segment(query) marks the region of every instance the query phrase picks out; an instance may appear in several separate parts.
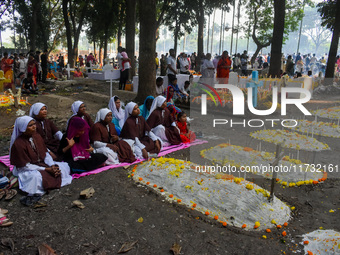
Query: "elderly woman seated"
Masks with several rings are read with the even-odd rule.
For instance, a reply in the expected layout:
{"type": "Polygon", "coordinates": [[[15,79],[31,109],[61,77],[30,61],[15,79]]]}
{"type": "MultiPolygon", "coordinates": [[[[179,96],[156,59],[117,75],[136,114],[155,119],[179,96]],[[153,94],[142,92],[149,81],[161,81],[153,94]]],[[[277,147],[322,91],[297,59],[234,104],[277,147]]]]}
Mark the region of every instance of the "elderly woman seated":
{"type": "Polygon", "coordinates": [[[172,145],[177,145],[183,142],[182,141],[180,136],[180,132],[176,124],[176,123],[167,107],[166,98],[162,96],[158,96],[154,100],[150,110],[150,114],[147,120],[147,124],[155,135],[161,138],[163,143],[167,144],[168,143],[172,145]]]}
{"type": "MultiPolygon", "coordinates": [[[[10,145],[10,163],[14,165],[13,174],[19,177],[19,188],[23,191],[28,193],[28,197],[38,197],[42,195],[47,191],[54,189],[58,189],[63,186],[70,184],[72,180],[70,173],[70,169],[67,163],[58,162],[54,162],[47,149],[43,139],[36,131],[36,121],[32,118],[28,116],[24,116],[16,119],[10,145]]],[[[31,201],[25,201],[29,203],[31,201]]]]}
{"type": "Polygon", "coordinates": [[[153,134],[153,133],[143,117],[139,116],[140,112],[137,103],[131,102],[126,105],[125,112],[125,117],[126,119],[120,135],[120,136],[132,146],[134,147],[134,152],[136,157],[148,159],[149,157],[149,153],[159,153],[161,148],[161,139],[153,134]]]}
{"type": "Polygon", "coordinates": [[[133,153],[129,144],[123,140],[119,140],[119,138],[116,131],[115,126],[112,122],[112,113],[108,108],[104,108],[98,111],[95,123],[91,128],[90,137],[91,142],[97,153],[101,153],[108,157],[106,164],[117,164],[120,162],[126,162],[131,163],[135,161],[136,159],[133,153]]]}
{"type": "Polygon", "coordinates": [[[34,104],[33,104],[30,109],[29,116],[35,119],[36,123],[36,129],[37,133],[41,135],[48,150],[54,154],[50,153],[53,158],[55,159],[58,152],[59,144],[60,141],[63,135],[51,120],[47,119],[47,106],[44,104],[39,102],[34,104]]]}
{"type": "Polygon", "coordinates": [[[93,170],[104,165],[104,162],[108,159],[105,155],[98,153],[94,153],[94,149],[90,146],[89,135],[90,128],[86,121],[79,117],[73,117],[69,122],[67,132],[60,141],[59,154],[63,156],[64,161],[68,162],[70,166],[72,173],[80,173],[93,170]]]}

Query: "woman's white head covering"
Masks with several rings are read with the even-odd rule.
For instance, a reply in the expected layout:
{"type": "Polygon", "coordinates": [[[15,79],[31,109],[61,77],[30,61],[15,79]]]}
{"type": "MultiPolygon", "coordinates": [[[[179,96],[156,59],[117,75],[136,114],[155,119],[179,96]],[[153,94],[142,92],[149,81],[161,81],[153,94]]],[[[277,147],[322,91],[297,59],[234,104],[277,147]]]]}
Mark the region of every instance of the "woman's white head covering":
{"type": "Polygon", "coordinates": [[[81,105],[84,104],[82,101],[76,101],[72,104],[71,108],[73,113],[73,117],[75,114],[76,116],[78,112],[81,105]]]}
{"type": "Polygon", "coordinates": [[[162,96],[159,96],[155,98],[152,104],[150,109],[149,116],[146,118],[149,118],[154,110],[159,107],[161,107],[166,100],[166,98],[162,96]]]}
{"type": "Polygon", "coordinates": [[[31,117],[27,116],[21,116],[23,117],[18,117],[15,122],[13,132],[11,137],[10,148],[10,150],[13,144],[17,138],[19,136],[26,131],[28,125],[30,121],[35,120],[31,117]]]}
{"type": "Polygon", "coordinates": [[[108,107],[112,112],[113,113],[113,117],[117,119],[119,123],[120,128],[122,128],[125,122],[125,112],[122,108],[123,103],[121,101],[121,105],[119,109],[117,110],[115,102],[115,98],[117,97],[118,98],[117,96],[114,96],[110,99],[108,107]]]}
{"type": "Polygon", "coordinates": [[[100,109],[97,113],[95,121],[95,123],[99,122],[105,119],[108,113],[112,113],[110,112],[112,111],[107,108],[104,108],[100,109]]]}
{"type": "Polygon", "coordinates": [[[34,117],[38,115],[40,111],[44,106],[47,107],[45,104],[39,102],[34,104],[33,104],[30,109],[29,115],[30,117],[34,117]]]}
{"type": "Polygon", "coordinates": [[[126,105],[125,110],[125,117],[124,124],[126,120],[129,116],[130,117],[131,114],[134,108],[137,104],[133,102],[130,102],[126,105]]]}

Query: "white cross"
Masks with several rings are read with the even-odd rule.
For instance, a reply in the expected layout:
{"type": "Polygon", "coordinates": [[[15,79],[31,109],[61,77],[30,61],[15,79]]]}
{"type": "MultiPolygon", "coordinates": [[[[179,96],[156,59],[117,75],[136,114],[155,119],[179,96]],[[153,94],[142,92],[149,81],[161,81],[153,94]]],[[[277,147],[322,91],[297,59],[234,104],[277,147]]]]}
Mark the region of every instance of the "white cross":
{"type": "Polygon", "coordinates": [[[90,68],[91,72],[93,72],[93,69],[97,69],[98,67],[98,65],[92,65],[92,63],[90,60],[90,67],[86,67],[86,69],[87,73],[90,68]]]}
{"type": "Polygon", "coordinates": [[[75,69],[74,68],[70,68],[70,66],[71,65],[67,64],[67,68],[66,69],[68,73],[68,79],[70,79],[70,71],[74,71],[75,69]]]}
{"type": "Polygon", "coordinates": [[[107,80],[106,82],[110,82],[110,98],[112,98],[112,83],[113,79],[109,79],[111,80],[107,80]]]}

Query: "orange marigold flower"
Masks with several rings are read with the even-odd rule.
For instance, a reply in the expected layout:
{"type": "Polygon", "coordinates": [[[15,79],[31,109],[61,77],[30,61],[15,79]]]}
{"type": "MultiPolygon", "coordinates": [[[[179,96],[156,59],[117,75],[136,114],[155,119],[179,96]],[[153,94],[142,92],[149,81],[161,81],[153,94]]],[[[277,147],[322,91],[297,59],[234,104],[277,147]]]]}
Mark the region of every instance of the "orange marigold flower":
{"type": "Polygon", "coordinates": [[[134,176],[133,172],[131,175],[132,176],[134,176]]]}
{"type": "Polygon", "coordinates": [[[141,177],[140,176],[139,181],[142,181],[144,179],[141,177]]]}
{"type": "Polygon", "coordinates": [[[254,229],[257,229],[259,227],[256,225],[254,225],[254,229]]]}
{"type": "Polygon", "coordinates": [[[194,208],[191,208],[191,210],[194,210],[194,208]]]}
{"type": "Polygon", "coordinates": [[[170,194],[169,197],[172,198],[173,198],[173,194],[170,194]]]}
{"type": "Polygon", "coordinates": [[[249,147],[244,147],[244,149],[242,150],[247,151],[253,151],[253,149],[249,147]]]}
{"type": "Polygon", "coordinates": [[[275,226],[279,229],[281,229],[283,227],[280,225],[275,226]]]}
{"type": "Polygon", "coordinates": [[[180,199],[177,200],[178,204],[179,203],[183,201],[180,199]]]}
{"type": "Polygon", "coordinates": [[[195,217],[196,220],[200,219],[198,218],[200,217],[195,217]]]}
{"type": "Polygon", "coordinates": [[[268,233],[271,233],[271,230],[270,229],[266,229],[267,234],[268,233]]]}
{"type": "Polygon", "coordinates": [[[215,215],[214,218],[216,220],[218,220],[219,216],[218,218],[218,215],[215,215]]]}
{"type": "Polygon", "coordinates": [[[205,213],[205,215],[209,215],[210,214],[207,210],[205,213]]]}
{"type": "Polygon", "coordinates": [[[282,234],[282,236],[286,236],[287,235],[286,231],[283,231],[282,234]]]}
{"type": "Polygon", "coordinates": [[[307,240],[303,242],[305,245],[309,244],[309,241],[307,240]]]}
{"type": "Polygon", "coordinates": [[[197,206],[195,202],[192,206],[193,207],[195,208],[197,206]]]}
{"type": "Polygon", "coordinates": [[[135,172],[135,169],[133,169],[132,172],[135,172]]]}
{"type": "Polygon", "coordinates": [[[286,222],[282,225],[285,227],[289,226],[288,225],[288,223],[286,222]]]}
{"type": "Polygon", "coordinates": [[[148,185],[151,183],[149,182],[145,183],[148,185]]]}
{"type": "Polygon", "coordinates": [[[155,184],[152,186],[156,188],[158,186],[155,184]]]}
{"type": "Polygon", "coordinates": [[[310,251],[307,251],[308,255],[312,255],[314,254],[310,251]]]}
{"type": "Polygon", "coordinates": [[[325,178],[321,178],[321,181],[325,181],[327,179],[325,178]]]}
{"type": "Polygon", "coordinates": [[[276,182],[279,182],[281,180],[278,178],[276,178],[276,182]]]}
{"type": "Polygon", "coordinates": [[[159,190],[162,192],[164,192],[164,189],[159,190]]]}
{"type": "Polygon", "coordinates": [[[318,181],[314,180],[313,183],[314,185],[318,184],[318,181]]]}
{"type": "Polygon", "coordinates": [[[222,224],[224,227],[227,226],[227,222],[223,222],[222,224]]]}
{"type": "Polygon", "coordinates": [[[246,226],[248,225],[244,224],[243,223],[242,228],[246,228],[246,226]]]}

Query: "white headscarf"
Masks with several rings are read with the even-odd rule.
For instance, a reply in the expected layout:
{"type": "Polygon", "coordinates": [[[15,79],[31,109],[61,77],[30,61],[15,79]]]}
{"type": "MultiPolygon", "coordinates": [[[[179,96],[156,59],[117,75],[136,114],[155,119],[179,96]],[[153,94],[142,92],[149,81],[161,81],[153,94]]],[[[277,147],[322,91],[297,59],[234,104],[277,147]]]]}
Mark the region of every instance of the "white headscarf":
{"type": "Polygon", "coordinates": [[[82,101],[76,101],[72,104],[71,108],[73,113],[73,117],[75,114],[76,116],[78,112],[81,105],[84,104],[82,101]]]}
{"type": "Polygon", "coordinates": [[[125,117],[124,124],[126,120],[129,116],[130,117],[131,114],[134,108],[137,104],[133,102],[130,102],[126,105],[125,110],[125,117]]]}
{"type": "Polygon", "coordinates": [[[23,117],[18,117],[15,122],[13,132],[11,137],[10,148],[11,150],[11,148],[18,136],[19,136],[26,131],[28,125],[30,121],[35,120],[31,117],[27,116],[21,116],[23,117]]]}
{"type": "Polygon", "coordinates": [[[109,113],[113,112],[107,108],[104,108],[100,109],[97,113],[95,121],[95,123],[99,122],[103,120],[104,120],[108,113],[109,113]]]}
{"type": "Polygon", "coordinates": [[[159,96],[155,98],[152,104],[150,109],[149,116],[148,115],[147,120],[151,115],[153,111],[157,108],[162,106],[162,105],[166,100],[166,98],[162,96],[159,96]]]}
{"type": "Polygon", "coordinates": [[[113,96],[110,100],[108,106],[108,107],[112,112],[114,117],[118,120],[120,128],[122,128],[125,122],[125,112],[122,108],[122,104],[123,104],[121,101],[121,105],[118,112],[115,102],[115,98],[118,96],[113,96]]]}
{"type": "Polygon", "coordinates": [[[38,115],[40,111],[45,105],[46,108],[46,105],[42,103],[38,102],[38,103],[33,104],[30,109],[29,115],[30,117],[34,117],[38,115]]]}

